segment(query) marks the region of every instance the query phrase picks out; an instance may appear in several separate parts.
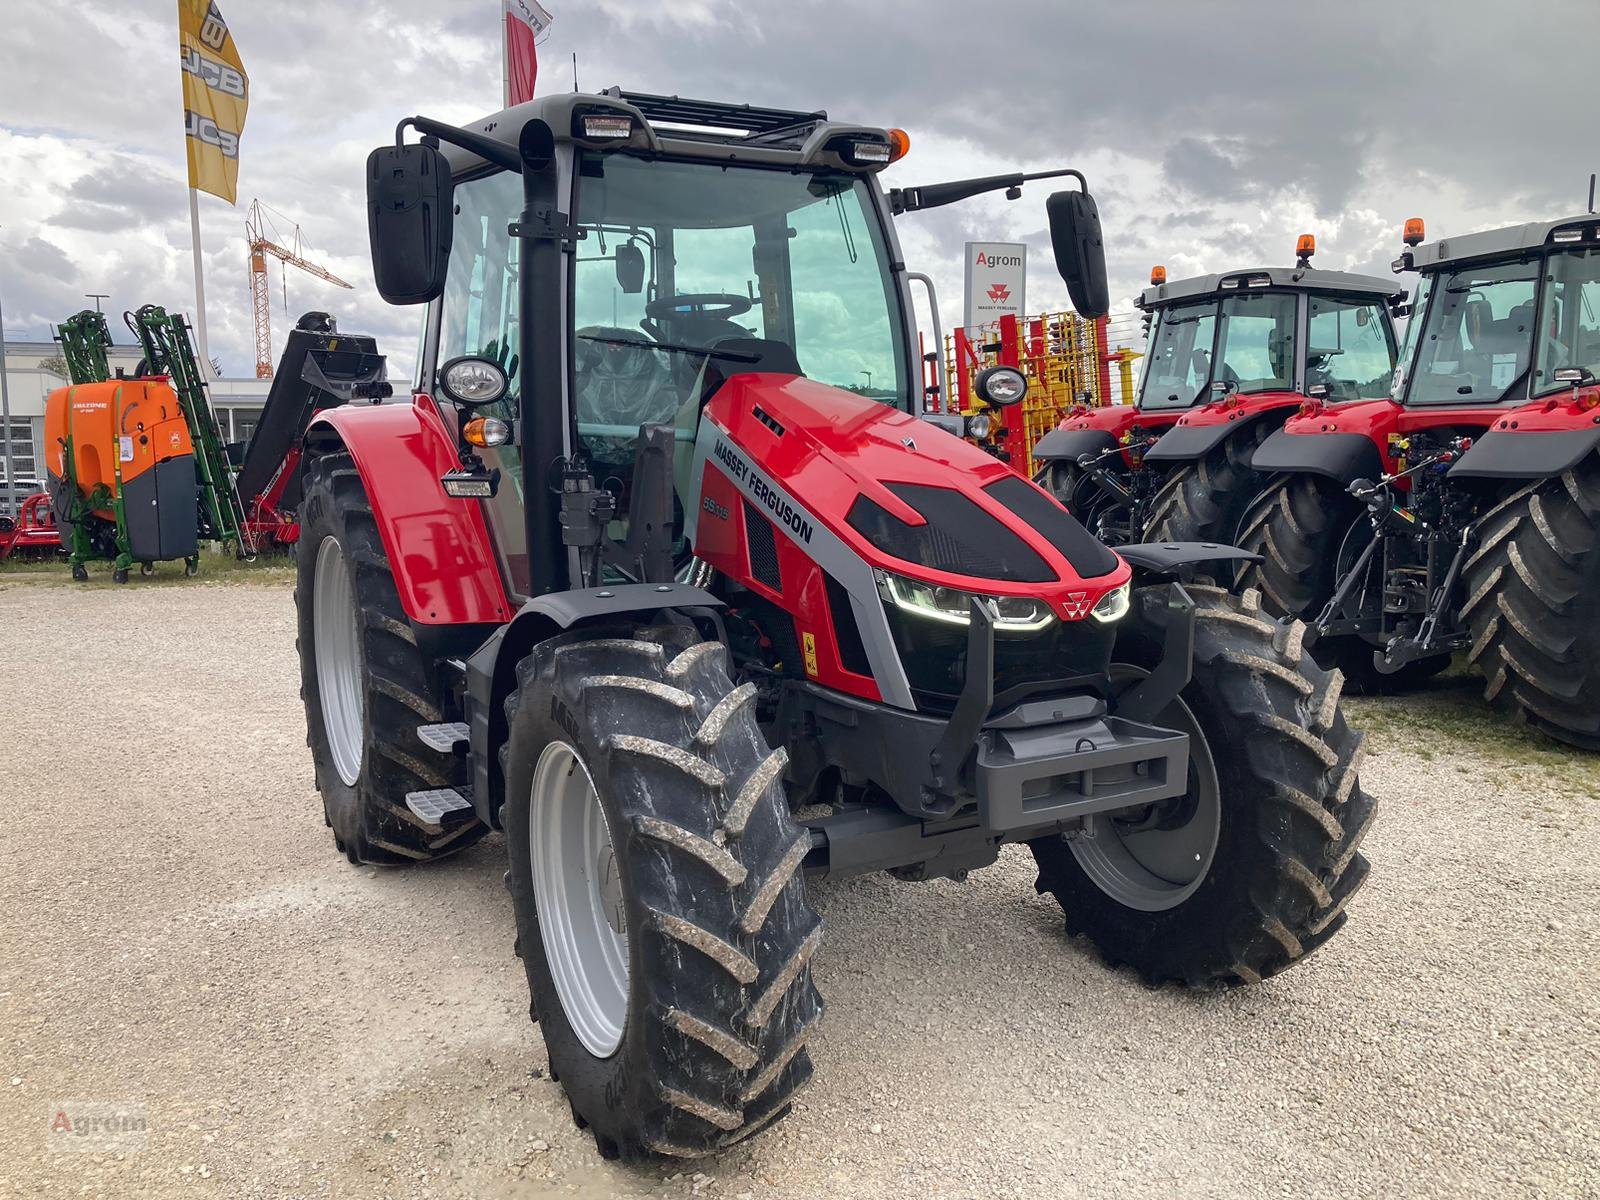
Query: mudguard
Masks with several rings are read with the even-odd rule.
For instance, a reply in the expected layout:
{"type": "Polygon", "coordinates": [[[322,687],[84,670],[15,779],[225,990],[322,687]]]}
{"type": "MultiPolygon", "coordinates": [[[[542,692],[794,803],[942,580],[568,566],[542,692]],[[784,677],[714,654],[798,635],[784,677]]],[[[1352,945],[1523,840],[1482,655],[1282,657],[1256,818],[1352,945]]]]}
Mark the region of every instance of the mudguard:
{"type": "Polygon", "coordinates": [[[1449,471],[1449,478],[1533,479],[1558,476],[1578,465],[1583,459],[1600,447],[1600,425],[1592,425],[1587,429],[1566,430],[1502,431],[1496,429],[1479,438],[1449,471]]]}
{"type": "Polygon", "coordinates": [[[1183,568],[1200,564],[1224,561],[1261,562],[1261,556],[1237,547],[1220,543],[1188,542],[1169,543],[1141,543],[1118,546],[1115,551],[1133,567],[1136,573],[1135,586],[1139,585],[1138,575],[1175,575],[1183,568]]]}
{"type": "Polygon", "coordinates": [[[1252,462],[1253,470],[1263,473],[1301,473],[1319,475],[1347,484],[1359,478],[1378,479],[1383,473],[1383,463],[1378,447],[1370,438],[1359,434],[1347,433],[1298,434],[1278,429],[1256,449],[1252,462]]]}
{"type": "Polygon", "coordinates": [[[1057,428],[1042,436],[1031,451],[1035,461],[1056,461],[1063,460],[1075,463],[1084,454],[1099,455],[1115,447],[1118,443],[1110,433],[1099,430],[1068,430],[1057,428]]]}
{"type": "Polygon", "coordinates": [[[1295,396],[1287,400],[1271,400],[1264,403],[1254,403],[1225,412],[1217,405],[1211,405],[1187,415],[1161,437],[1144,455],[1147,462],[1170,465],[1197,461],[1211,453],[1229,437],[1275,413],[1281,418],[1285,411],[1300,403],[1302,398],[1295,396]]]}
{"type": "Polygon", "coordinates": [[[667,609],[715,612],[724,603],[706,591],[681,583],[664,584],[634,584],[552,593],[527,600],[510,623],[502,625],[467,660],[467,714],[474,775],[472,797],[478,817],[492,828],[499,828],[500,793],[504,789],[498,757],[491,748],[504,744],[507,724],[504,702],[516,686],[516,668],[534,645],[585,621],[627,615],[654,616],[667,609]]]}
{"type": "Polygon", "coordinates": [[[416,626],[501,625],[512,617],[512,607],[501,575],[480,501],[447,497],[439,481],[444,474],[461,466],[455,443],[431,398],[419,394],[411,404],[344,406],[321,411],[308,428],[305,441],[307,454],[326,453],[341,446],[352,456],[368,496],[405,613],[416,626]]]}

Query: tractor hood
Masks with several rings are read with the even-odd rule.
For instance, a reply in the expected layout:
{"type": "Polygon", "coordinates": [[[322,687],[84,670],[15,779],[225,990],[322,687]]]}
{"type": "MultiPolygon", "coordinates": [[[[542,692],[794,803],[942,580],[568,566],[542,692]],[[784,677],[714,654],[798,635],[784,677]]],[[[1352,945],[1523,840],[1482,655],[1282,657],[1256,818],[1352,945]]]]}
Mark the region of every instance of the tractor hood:
{"type": "Polygon", "coordinates": [[[1090,578],[1097,594],[1126,581],[1128,566],[1084,530],[1053,498],[974,445],[886,404],[794,375],[748,374],[731,376],[706,405],[697,453],[717,464],[749,496],[794,528],[786,510],[819,523],[871,564],[953,587],[1048,598],[1069,587],[1080,590],[1090,578]],[[906,546],[940,541],[942,556],[912,555],[906,546]]]}

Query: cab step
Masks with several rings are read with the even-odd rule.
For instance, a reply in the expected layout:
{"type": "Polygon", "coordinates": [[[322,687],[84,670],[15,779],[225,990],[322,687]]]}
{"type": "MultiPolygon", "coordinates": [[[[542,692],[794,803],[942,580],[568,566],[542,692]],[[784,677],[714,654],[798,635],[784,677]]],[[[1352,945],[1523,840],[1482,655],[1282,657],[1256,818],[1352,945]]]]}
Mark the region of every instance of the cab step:
{"type": "Polygon", "coordinates": [[[472,800],[455,789],[435,789],[406,793],[405,798],[406,806],[417,818],[430,824],[441,825],[447,815],[472,808],[472,800]]]}
{"type": "Polygon", "coordinates": [[[420,725],[416,728],[417,735],[422,742],[431,748],[442,753],[452,753],[464,756],[468,749],[470,736],[469,726],[463,722],[420,725]]]}

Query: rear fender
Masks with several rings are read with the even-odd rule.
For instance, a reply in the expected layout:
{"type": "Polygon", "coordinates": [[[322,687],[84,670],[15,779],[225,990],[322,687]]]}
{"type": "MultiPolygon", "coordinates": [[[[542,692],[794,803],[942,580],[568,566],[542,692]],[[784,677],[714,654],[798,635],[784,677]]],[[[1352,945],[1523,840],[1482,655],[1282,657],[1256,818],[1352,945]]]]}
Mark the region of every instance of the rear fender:
{"type": "Polygon", "coordinates": [[[440,477],[461,465],[455,445],[432,399],[419,394],[411,404],[344,406],[322,411],[310,424],[305,439],[306,453],[313,456],[343,450],[351,454],[368,496],[405,613],[421,635],[436,626],[495,626],[510,620],[513,609],[502,578],[480,501],[452,498],[443,493],[440,477]]]}
{"type": "Polygon", "coordinates": [[[1300,394],[1271,393],[1262,396],[1245,398],[1240,404],[1230,407],[1225,403],[1209,404],[1182,417],[1145,455],[1148,462],[1168,465],[1198,461],[1208,455],[1230,437],[1263,421],[1280,422],[1305,400],[1300,394]]]}
{"type": "Polygon", "coordinates": [[[498,751],[505,741],[509,727],[505,703],[517,686],[517,667],[536,644],[586,624],[629,615],[652,621],[669,609],[719,625],[715,614],[723,603],[708,592],[685,584],[635,584],[553,593],[529,599],[508,624],[503,624],[466,661],[467,714],[473,771],[473,801],[478,817],[492,828],[501,828],[499,816],[504,786],[498,751]]]}
{"type": "Polygon", "coordinates": [[[1450,479],[1473,478],[1508,479],[1554,477],[1572,469],[1600,447],[1600,409],[1587,408],[1577,401],[1545,402],[1507,413],[1496,421],[1449,471],[1450,479]]]}
{"type": "Polygon", "coordinates": [[[1346,486],[1358,478],[1377,479],[1384,473],[1383,460],[1377,445],[1366,435],[1350,433],[1299,434],[1278,429],[1256,449],[1252,462],[1253,470],[1262,473],[1312,474],[1332,479],[1346,486]]]}
{"type": "Polygon", "coordinates": [[[1049,432],[1039,439],[1031,453],[1036,461],[1064,461],[1075,463],[1085,454],[1098,455],[1112,449],[1119,443],[1111,433],[1100,430],[1068,430],[1059,428],[1049,432]]]}

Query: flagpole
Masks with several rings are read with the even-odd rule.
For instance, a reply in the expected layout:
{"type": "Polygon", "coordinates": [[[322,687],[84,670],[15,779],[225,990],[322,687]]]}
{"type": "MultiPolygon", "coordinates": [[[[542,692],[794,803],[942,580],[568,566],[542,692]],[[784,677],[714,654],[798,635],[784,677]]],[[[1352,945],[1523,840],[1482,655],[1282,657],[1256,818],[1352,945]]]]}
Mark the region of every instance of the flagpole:
{"type": "Polygon", "coordinates": [[[504,0],[498,0],[499,18],[499,25],[502,43],[503,89],[502,93],[503,107],[509,108],[511,104],[510,79],[510,61],[509,28],[504,0]]]}
{"type": "Polygon", "coordinates": [[[195,317],[194,324],[202,378],[209,379],[214,377],[208,345],[200,226],[198,208],[198,190],[191,186],[189,190],[189,199],[195,282],[195,317]]]}

